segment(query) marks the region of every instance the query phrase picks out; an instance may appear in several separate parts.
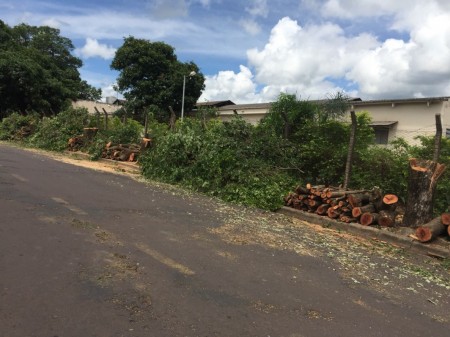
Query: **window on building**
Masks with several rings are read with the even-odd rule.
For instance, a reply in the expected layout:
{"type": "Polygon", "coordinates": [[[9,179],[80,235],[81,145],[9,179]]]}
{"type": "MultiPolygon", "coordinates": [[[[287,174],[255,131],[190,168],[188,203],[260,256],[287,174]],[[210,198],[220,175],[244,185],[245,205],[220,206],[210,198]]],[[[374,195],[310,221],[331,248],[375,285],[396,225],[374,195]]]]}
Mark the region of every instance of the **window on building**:
{"type": "Polygon", "coordinates": [[[446,130],[446,138],[449,139],[450,139],[450,130],[448,127],[446,130]]]}
{"type": "Polygon", "coordinates": [[[375,138],[376,144],[380,144],[384,145],[388,144],[389,136],[389,129],[387,128],[376,128],[375,126],[374,130],[375,134],[375,138]]]}

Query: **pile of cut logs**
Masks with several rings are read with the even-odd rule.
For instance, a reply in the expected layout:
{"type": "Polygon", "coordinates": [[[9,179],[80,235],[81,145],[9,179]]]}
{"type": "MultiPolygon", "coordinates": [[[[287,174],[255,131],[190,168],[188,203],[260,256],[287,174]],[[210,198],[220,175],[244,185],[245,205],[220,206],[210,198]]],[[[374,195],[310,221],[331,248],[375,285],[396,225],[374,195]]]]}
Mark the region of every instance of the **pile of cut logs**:
{"type": "Polygon", "coordinates": [[[140,145],[136,144],[115,144],[115,145],[111,142],[107,143],[102,153],[102,158],[115,160],[119,161],[123,161],[136,162],[140,154],[144,151],[151,146],[151,139],[147,138],[143,138],[140,145]]]}
{"type": "Polygon", "coordinates": [[[120,161],[128,161],[132,162],[137,161],[137,158],[140,152],[140,146],[136,144],[120,144],[114,145],[110,142],[106,144],[105,148],[102,153],[102,158],[110,159],[120,161]]]}
{"type": "MultiPolygon", "coordinates": [[[[381,190],[377,188],[370,190],[346,190],[336,187],[314,186],[307,184],[306,187],[299,186],[285,197],[285,205],[299,210],[324,216],[347,223],[358,223],[364,226],[374,225],[378,225],[382,227],[391,227],[402,224],[405,211],[405,206],[395,194],[382,194],[381,190]]],[[[427,242],[440,235],[446,230],[450,233],[450,213],[445,213],[440,217],[433,220],[428,224],[417,228],[416,235],[420,242],[427,242]]]]}
{"type": "Polygon", "coordinates": [[[336,187],[312,186],[308,183],[306,187],[298,186],[293,193],[289,193],[285,198],[285,205],[300,210],[321,215],[347,223],[354,222],[358,222],[365,226],[378,224],[385,227],[391,227],[403,220],[405,208],[396,195],[390,194],[383,195],[379,189],[367,190],[344,190],[336,187]]]}
{"type": "MultiPolygon", "coordinates": [[[[113,144],[112,142],[108,142],[102,152],[102,158],[110,159],[119,161],[123,161],[136,162],[140,154],[151,146],[152,140],[149,138],[142,138],[141,144],[113,144]]],[[[84,128],[83,135],[73,137],[68,140],[68,151],[79,151],[92,142],[98,130],[97,128],[84,128]]]]}

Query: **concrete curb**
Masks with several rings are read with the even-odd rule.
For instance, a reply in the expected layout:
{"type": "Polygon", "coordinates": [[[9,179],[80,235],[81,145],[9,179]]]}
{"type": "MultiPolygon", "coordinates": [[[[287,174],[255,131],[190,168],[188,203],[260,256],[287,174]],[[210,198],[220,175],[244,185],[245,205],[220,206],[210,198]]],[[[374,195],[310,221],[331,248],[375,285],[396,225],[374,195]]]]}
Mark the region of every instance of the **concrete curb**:
{"type": "MultiPolygon", "coordinates": [[[[124,162],[108,159],[101,158],[95,161],[102,163],[105,163],[120,169],[123,170],[127,171],[131,173],[140,173],[141,171],[140,166],[135,162],[124,162]]],[[[74,158],[82,159],[86,160],[90,160],[90,155],[86,153],[81,152],[77,152],[65,151],[65,155],[66,154],[74,158]]]]}
{"type": "Polygon", "coordinates": [[[412,238],[394,233],[385,230],[361,225],[354,223],[344,223],[322,216],[297,210],[289,207],[283,207],[277,212],[279,213],[305,221],[321,225],[340,230],[370,239],[375,239],[393,244],[401,247],[406,250],[423,254],[425,255],[446,258],[450,258],[450,243],[447,247],[438,245],[431,243],[422,243],[412,238]]]}

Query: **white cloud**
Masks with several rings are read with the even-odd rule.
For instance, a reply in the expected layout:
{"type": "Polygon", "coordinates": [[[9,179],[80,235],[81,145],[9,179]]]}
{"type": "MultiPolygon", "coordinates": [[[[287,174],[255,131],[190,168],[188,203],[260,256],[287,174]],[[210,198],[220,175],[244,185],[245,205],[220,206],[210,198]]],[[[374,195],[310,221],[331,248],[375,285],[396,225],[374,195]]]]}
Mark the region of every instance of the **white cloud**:
{"type": "Polygon", "coordinates": [[[237,103],[253,102],[257,102],[258,98],[255,93],[256,91],[256,85],[253,80],[253,76],[250,70],[247,67],[240,65],[240,72],[236,73],[232,71],[220,71],[217,75],[211,76],[206,76],[205,84],[206,88],[199,100],[200,101],[231,100],[237,103]]]}
{"type": "Polygon", "coordinates": [[[269,8],[267,4],[267,0],[255,0],[251,1],[251,5],[245,8],[245,10],[253,16],[256,16],[267,17],[269,13],[269,8]]]}
{"type": "Polygon", "coordinates": [[[258,23],[253,20],[244,20],[244,19],[239,22],[242,27],[243,27],[245,31],[251,35],[256,35],[260,33],[261,31],[261,27],[258,23]]]}
{"type": "Polygon", "coordinates": [[[96,39],[86,38],[86,43],[83,47],[75,50],[75,54],[80,56],[84,58],[100,57],[106,60],[111,59],[115,56],[116,49],[112,47],[105,44],[100,44],[96,39]]]}
{"type": "MultiPolygon", "coordinates": [[[[289,92],[305,98],[322,98],[330,93],[350,88],[348,94],[366,99],[378,99],[396,97],[446,96],[450,94],[450,25],[450,5],[442,1],[420,2],[414,0],[409,9],[405,3],[388,6],[388,2],[383,0],[375,1],[364,1],[367,10],[380,15],[392,15],[391,28],[406,32],[409,37],[404,40],[397,38],[389,38],[383,39],[364,32],[354,35],[348,36],[342,27],[331,22],[301,26],[295,21],[287,17],[283,18],[273,27],[269,39],[263,48],[258,49],[254,48],[247,51],[248,64],[253,73],[251,77],[237,77],[242,73],[232,74],[238,88],[240,79],[251,89],[250,80],[253,84],[253,88],[263,88],[258,91],[247,91],[242,100],[248,97],[254,98],[258,101],[275,98],[279,92],[289,92]]],[[[350,16],[352,0],[329,0],[325,5],[336,10],[335,16],[350,16]]],[[[216,92],[215,98],[225,99],[229,91],[216,92]]],[[[208,94],[210,81],[206,86],[208,94]]],[[[215,80],[222,80],[219,75],[215,80]]]]}
{"type": "Polygon", "coordinates": [[[50,18],[42,21],[42,25],[47,26],[58,29],[62,28],[60,27],[66,25],[66,23],[62,22],[62,21],[55,18],[50,18]]]}
{"type": "MultiPolygon", "coordinates": [[[[330,78],[342,78],[362,54],[361,50],[366,50],[377,45],[376,39],[368,34],[363,34],[350,38],[345,37],[343,30],[337,25],[329,23],[317,26],[300,27],[296,21],[286,17],[280,20],[272,30],[269,41],[262,50],[252,49],[247,52],[249,64],[254,67],[256,80],[272,87],[302,90],[297,94],[317,96],[319,90],[329,90],[336,86],[331,83],[330,78]]],[[[322,92],[323,96],[328,92],[322,92]]]]}

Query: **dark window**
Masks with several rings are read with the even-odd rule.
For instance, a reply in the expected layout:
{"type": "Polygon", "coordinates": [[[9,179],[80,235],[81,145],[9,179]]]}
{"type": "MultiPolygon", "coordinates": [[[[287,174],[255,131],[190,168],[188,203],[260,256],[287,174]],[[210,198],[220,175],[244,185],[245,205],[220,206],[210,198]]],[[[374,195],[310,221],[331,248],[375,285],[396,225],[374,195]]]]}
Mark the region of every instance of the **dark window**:
{"type": "Polygon", "coordinates": [[[450,129],[447,128],[446,131],[446,138],[449,139],[450,139],[450,129]]]}
{"type": "Polygon", "coordinates": [[[375,134],[375,138],[376,144],[388,144],[389,133],[389,129],[387,128],[376,128],[375,126],[374,130],[375,134]]]}

